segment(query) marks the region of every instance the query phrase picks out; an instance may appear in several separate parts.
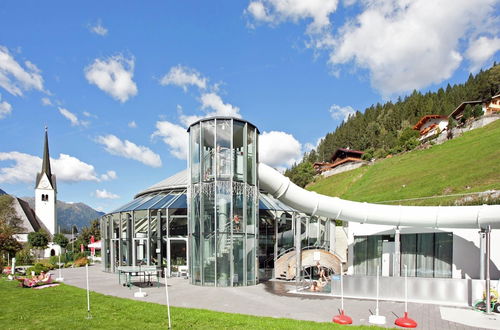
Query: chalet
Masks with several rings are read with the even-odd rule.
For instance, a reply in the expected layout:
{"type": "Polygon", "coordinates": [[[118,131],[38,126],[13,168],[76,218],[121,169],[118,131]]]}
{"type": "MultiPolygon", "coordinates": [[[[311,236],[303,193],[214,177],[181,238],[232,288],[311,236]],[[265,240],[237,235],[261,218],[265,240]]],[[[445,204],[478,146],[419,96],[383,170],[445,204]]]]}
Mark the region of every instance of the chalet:
{"type": "Polygon", "coordinates": [[[496,94],[496,95],[491,97],[484,100],[470,101],[462,102],[449,116],[453,118],[458,121],[462,118],[467,105],[475,106],[473,105],[481,105],[484,115],[489,115],[500,114],[500,94],[496,94]]]}
{"type": "Polygon", "coordinates": [[[318,174],[323,173],[327,171],[330,171],[340,166],[364,161],[360,158],[365,152],[354,150],[347,148],[338,148],[332,156],[329,162],[317,162],[312,165],[318,174]]]}
{"type": "Polygon", "coordinates": [[[500,94],[496,94],[498,95],[493,96],[490,100],[486,105],[484,109],[484,113],[485,115],[500,114],[500,94]]]}
{"type": "Polygon", "coordinates": [[[413,127],[414,130],[418,130],[420,132],[420,136],[419,140],[424,140],[434,135],[439,132],[441,132],[447,128],[448,122],[448,117],[440,115],[426,115],[421,118],[413,127]]]}
{"type": "Polygon", "coordinates": [[[484,113],[485,111],[485,102],[480,100],[475,100],[477,101],[469,101],[463,102],[448,116],[458,121],[460,121],[463,116],[466,106],[469,105],[473,106],[482,104],[483,110],[484,113]]]}

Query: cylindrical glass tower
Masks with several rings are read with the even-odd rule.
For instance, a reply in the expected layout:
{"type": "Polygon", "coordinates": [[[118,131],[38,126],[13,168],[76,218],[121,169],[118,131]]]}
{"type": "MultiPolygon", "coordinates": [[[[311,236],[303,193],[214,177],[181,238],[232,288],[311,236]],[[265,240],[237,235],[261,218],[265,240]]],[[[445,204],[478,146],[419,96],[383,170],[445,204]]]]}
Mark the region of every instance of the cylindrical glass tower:
{"type": "Polygon", "coordinates": [[[258,129],[249,122],[239,119],[227,117],[212,117],[195,122],[189,128],[189,170],[188,197],[190,280],[192,284],[207,286],[243,286],[256,284],[258,271],[256,255],[258,206],[258,180],[257,175],[258,151],[258,129]]]}

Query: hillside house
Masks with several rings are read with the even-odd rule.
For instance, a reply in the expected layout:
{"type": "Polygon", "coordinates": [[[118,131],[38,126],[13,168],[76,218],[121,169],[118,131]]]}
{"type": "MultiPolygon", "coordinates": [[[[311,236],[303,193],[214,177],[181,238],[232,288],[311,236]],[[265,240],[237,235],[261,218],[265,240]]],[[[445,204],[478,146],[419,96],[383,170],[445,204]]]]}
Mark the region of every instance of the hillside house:
{"type": "Polygon", "coordinates": [[[448,117],[439,115],[426,115],[421,118],[418,123],[414,125],[413,129],[420,131],[420,136],[419,140],[424,140],[434,135],[439,132],[441,132],[447,128],[448,122],[448,117]]]}
{"type": "Polygon", "coordinates": [[[350,149],[348,148],[340,148],[335,151],[331,158],[329,162],[317,162],[313,164],[313,166],[317,173],[320,174],[329,171],[355,163],[362,163],[363,161],[361,158],[364,152],[350,149]]]}
{"type": "Polygon", "coordinates": [[[500,114],[500,94],[496,94],[498,95],[493,96],[483,109],[485,115],[500,114]]]}

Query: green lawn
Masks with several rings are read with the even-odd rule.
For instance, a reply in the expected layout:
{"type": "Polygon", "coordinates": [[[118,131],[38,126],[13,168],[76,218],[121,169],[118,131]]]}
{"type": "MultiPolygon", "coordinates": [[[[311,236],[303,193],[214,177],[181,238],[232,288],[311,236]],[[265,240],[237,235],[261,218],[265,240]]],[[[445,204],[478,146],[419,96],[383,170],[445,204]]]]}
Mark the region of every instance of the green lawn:
{"type": "MultiPolygon", "coordinates": [[[[307,188],[325,195],[336,196],[350,200],[368,202],[376,202],[432,196],[475,192],[493,189],[500,189],[500,120],[484,127],[468,132],[457,138],[440,145],[436,145],[426,150],[418,150],[378,161],[373,166],[368,166],[322,179],[307,188]]],[[[402,204],[421,205],[437,205],[449,202],[451,198],[445,199],[438,198],[429,200],[407,202],[402,204]]]]}
{"type": "MultiPolygon", "coordinates": [[[[81,289],[63,284],[57,287],[36,290],[18,287],[16,281],[8,281],[4,278],[0,278],[0,329],[152,329],[167,328],[167,308],[163,305],[113,297],[91,292],[91,308],[93,319],[86,320],[87,313],[86,291],[81,289]]],[[[338,328],[339,326],[332,323],[321,323],[264,317],[260,317],[209,311],[205,310],[173,307],[171,311],[173,329],[290,329],[325,329],[338,328]]],[[[351,328],[360,329],[373,327],[356,326],[351,328]]]]}

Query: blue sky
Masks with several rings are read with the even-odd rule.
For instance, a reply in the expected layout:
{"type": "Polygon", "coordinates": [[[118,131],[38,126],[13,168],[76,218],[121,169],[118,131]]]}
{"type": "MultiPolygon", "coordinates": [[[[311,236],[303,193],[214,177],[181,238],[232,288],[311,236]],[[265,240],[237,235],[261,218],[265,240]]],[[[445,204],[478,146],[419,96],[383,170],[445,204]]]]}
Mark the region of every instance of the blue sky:
{"type": "Polygon", "coordinates": [[[489,67],[498,57],[500,46],[499,2],[490,0],[464,1],[274,0],[251,1],[78,1],[1,1],[0,11],[0,188],[18,196],[33,196],[35,176],[41,165],[44,126],[48,124],[51,156],[58,181],[58,198],[65,201],[86,203],[97,209],[109,211],[130,200],[135,193],[185,168],[185,130],[190,121],[208,115],[233,115],[253,122],[262,131],[260,160],[280,169],[288,167],[355,110],[363,110],[372,104],[403,96],[415,89],[426,91],[466,80],[470,72],[489,67]]]}

